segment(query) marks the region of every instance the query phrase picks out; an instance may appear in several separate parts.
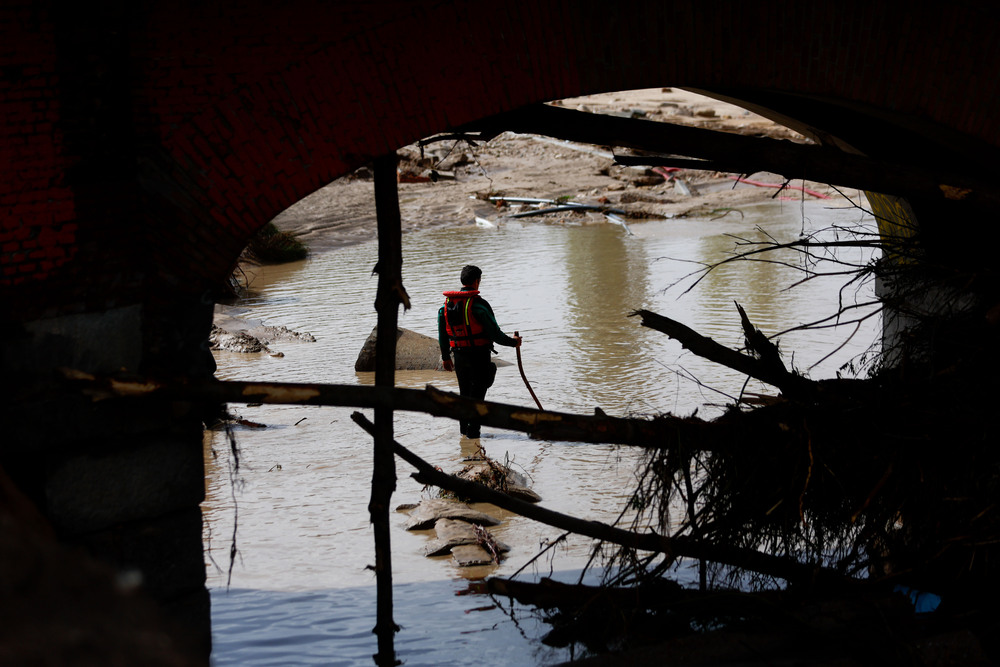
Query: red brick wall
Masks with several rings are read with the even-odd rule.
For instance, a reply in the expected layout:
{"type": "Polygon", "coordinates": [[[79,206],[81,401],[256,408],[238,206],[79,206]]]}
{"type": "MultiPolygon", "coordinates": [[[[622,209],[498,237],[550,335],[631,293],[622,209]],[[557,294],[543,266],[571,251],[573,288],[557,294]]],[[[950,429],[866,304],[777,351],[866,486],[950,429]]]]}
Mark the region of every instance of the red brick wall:
{"type": "Polygon", "coordinates": [[[4,285],[17,285],[48,274],[75,256],[77,230],[73,194],[64,177],[64,172],[71,164],[63,152],[62,134],[57,126],[59,118],[58,77],[55,72],[56,53],[52,26],[45,15],[30,10],[9,8],[0,15],[0,32],[4,37],[0,42],[0,119],[0,168],[4,169],[0,189],[0,279],[4,285]]]}
{"type": "Polygon", "coordinates": [[[669,85],[747,93],[778,92],[835,101],[876,116],[934,126],[993,153],[1000,144],[998,68],[1000,53],[993,37],[1000,21],[992,10],[913,3],[729,3],[713,5],[692,1],[637,3],[550,1],[531,3],[427,2],[421,3],[223,2],[102,3],[99,10],[60,2],[58,11],[35,2],[0,7],[0,282],[10,314],[20,319],[134,302],[154,288],[201,290],[225,276],[249,235],[278,212],[338,176],[387,151],[449,127],[529,103],[599,91],[669,85]]]}

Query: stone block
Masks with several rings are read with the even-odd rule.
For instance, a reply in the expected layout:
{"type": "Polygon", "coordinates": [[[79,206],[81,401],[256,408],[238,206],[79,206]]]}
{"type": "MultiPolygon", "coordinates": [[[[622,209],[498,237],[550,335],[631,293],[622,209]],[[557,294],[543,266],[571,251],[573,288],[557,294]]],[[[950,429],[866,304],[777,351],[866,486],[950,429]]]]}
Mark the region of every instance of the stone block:
{"type": "MultiPolygon", "coordinates": [[[[434,524],[436,539],[430,541],[425,548],[424,555],[430,557],[445,555],[453,553],[456,547],[467,545],[477,545],[481,542],[474,525],[466,522],[448,519],[440,519],[434,524]]],[[[503,543],[495,542],[497,549],[500,553],[510,552],[510,547],[503,543]]],[[[492,537],[487,531],[486,535],[492,537]]]]}
{"type": "Polygon", "coordinates": [[[179,434],[170,434],[138,440],[125,447],[65,456],[50,472],[45,482],[45,500],[48,515],[54,526],[63,534],[87,533],[125,522],[157,517],[189,507],[196,507],[204,499],[204,472],[202,440],[199,432],[189,437],[179,434]]]}
{"type": "MultiPolygon", "coordinates": [[[[442,363],[440,347],[437,339],[405,329],[397,329],[396,358],[395,370],[442,370],[442,363]]],[[[371,333],[365,342],[356,361],[355,368],[356,372],[375,372],[375,346],[377,338],[377,327],[371,333]]],[[[508,362],[493,356],[493,362],[499,367],[512,365],[508,362]]]]}
{"type": "Polygon", "coordinates": [[[116,525],[106,529],[68,540],[83,547],[95,558],[113,567],[125,584],[138,586],[159,602],[179,600],[204,588],[206,576],[202,540],[203,521],[200,507],[194,506],[159,518],[116,525]]]}
{"type": "Polygon", "coordinates": [[[437,499],[425,499],[411,512],[406,525],[407,530],[423,530],[431,528],[441,519],[450,519],[488,526],[498,525],[500,521],[490,515],[474,510],[467,505],[453,500],[437,499]]]}

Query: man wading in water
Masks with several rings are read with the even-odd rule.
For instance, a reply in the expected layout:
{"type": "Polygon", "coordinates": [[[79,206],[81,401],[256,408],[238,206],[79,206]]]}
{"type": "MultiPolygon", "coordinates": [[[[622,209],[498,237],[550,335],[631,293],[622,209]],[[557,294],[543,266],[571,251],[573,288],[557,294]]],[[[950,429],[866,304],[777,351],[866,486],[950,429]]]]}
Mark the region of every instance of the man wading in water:
{"type": "MultiPolygon", "coordinates": [[[[438,337],[445,371],[455,370],[459,384],[460,395],[479,400],[483,400],[489,387],[493,384],[497,368],[491,359],[493,343],[518,348],[522,340],[520,336],[509,337],[500,330],[490,305],[478,293],[482,272],[477,266],[467,265],[461,270],[462,291],[447,291],[443,293],[446,299],[438,314],[438,337]],[[454,364],[450,357],[454,352],[454,364]]],[[[460,432],[470,438],[480,438],[480,423],[460,421],[460,432]]]]}

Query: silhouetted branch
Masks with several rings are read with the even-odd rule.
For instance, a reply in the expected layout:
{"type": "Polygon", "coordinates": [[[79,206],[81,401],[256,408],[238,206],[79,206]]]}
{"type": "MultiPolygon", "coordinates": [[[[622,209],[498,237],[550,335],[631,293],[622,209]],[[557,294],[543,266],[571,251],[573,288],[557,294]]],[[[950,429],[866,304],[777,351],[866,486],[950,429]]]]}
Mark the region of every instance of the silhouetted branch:
{"type": "Polygon", "coordinates": [[[729,435],[725,428],[697,420],[664,415],[649,419],[580,415],[471,399],[427,385],[424,390],[373,386],[207,380],[97,377],[68,369],[65,376],[78,385],[81,391],[96,400],[114,397],[140,397],[222,403],[258,403],[337,406],[361,408],[389,408],[399,411],[419,412],[459,420],[475,419],[484,425],[527,433],[534,439],[630,445],[656,449],[672,446],[680,438],[702,443],[709,452],[715,447],[726,448],[729,435]]]}
{"type": "MultiPolygon", "coordinates": [[[[374,183],[378,236],[378,285],[375,303],[377,313],[376,370],[376,386],[391,388],[395,385],[396,332],[399,306],[409,307],[409,300],[402,282],[401,222],[398,199],[397,170],[397,157],[394,152],[374,160],[374,183]]],[[[393,620],[392,561],[389,516],[391,497],[396,487],[395,459],[393,455],[393,408],[380,406],[375,411],[372,484],[368,509],[373,527],[377,606],[374,632],[377,636],[378,653],[374,657],[379,667],[392,667],[397,664],[394,646],[394,634],[400,629],[393,620]]]]}
{"type": "MultiPolygon", "coordinates": [[[[486,502],[542,523],[578,534],[642,550],[671,554],[672,550],[669,538],[653,533],[640,534],[614,527],[600,522],[584,520],[547,509],[538,505],[517,499],[478,483],[462,479],[442,472],[397,442],[393,442],[394,453],[418,470],[412,477],[422,484],[433,485],[479,502],[486,502]]],[[[356,412],[350,417],[368,433],[374,435],[374,425],[363,414],[356,412]]]]}
{"type": "Polygon", "coordinates": [[[746,355],[722,345],[709,338],[699,334],[685,325],[659,314],[644,310],[638,310],[631,315],[640,315],[642,325],[657,330],[680,342],[683,347],[704,358],[773,385],[789,396],[801,397],[814,394],[816,390],[814,382],[786,370],[780,360],[776,366],[772,360],[759,359],[746,355]]]}

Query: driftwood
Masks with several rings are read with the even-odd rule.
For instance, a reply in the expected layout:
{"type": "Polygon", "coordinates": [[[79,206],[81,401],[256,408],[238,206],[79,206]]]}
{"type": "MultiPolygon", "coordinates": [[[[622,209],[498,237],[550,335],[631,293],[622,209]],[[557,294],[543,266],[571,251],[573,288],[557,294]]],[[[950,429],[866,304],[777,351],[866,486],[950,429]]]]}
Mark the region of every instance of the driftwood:
{"type": "Polygon", "coordinates": [[[664,608],[693,596],[698,592],[685,589],[675,583],[664,580],[655,586],[635,587],[592,586],[566,583],[543,577],[537,582],[527,582],[504,578],[495,577],[487,580],[487,589],[490,593],[511,598],[528,605],[543,609],[561,608],[572,609],[594,604],[612,602],[616,607],[637,608],[664,608]]]}
{"type": "Polygon", "coordinates": [[[741,325],[744,331],[746,348],[752,352],[756,353],[763,363],[771,367],[776,375],[789,373],[780,358],[780,353],[777,346],[768,339],[766,335],[753,325],[742,306],[736,302],[736,307],[741,319],[741,325]]]}
{"type": "MultiPolygon", "coordinates": [[[[645,310],[634,311],[631,316],[640,316],[642,325],[661,332],[678,341],[686,349],[699,356],[742,373],[778,388],[786,398],[799,401],[812,402],[821,397],[834,400],[847,399],[863,402],[874,397],[878,389],[865,380],[839,379],[812,380],[786,369],[782,361],[777,347],[752,324],[742,307],[736,303],[745,336],[747,348],[759,356],[750,356],[722,345],[709,338],[699,334],[685,325],[664,316],[645,310]]],[[[711,425],[710,433],[704,433],[696,448],[702,451],[722,452],[727,450],[726,439],[736,435],[717,422],[711,425]]]]}
{"type": "Polygon", "coordinates": [[[912,603],[904,595],[886,590],[860,596],[837,594],[801,597],[782,591],[745,592],[730,590],[700,591],[682,588],[673,582],[660,580],[633,587],[594,587],[543,579],[537,583],[490,577],[485,585],[492,595],[509,597],[547,612],[544,617],[554,628],[541,640],[552,647],[581,643],[601,656],[592,664],[713,665],[803,664],[814,665],[913,664],[994,664],[983,642],[968,630],[955,628],[951,623],[914,622],[912,603]]]}
{"type": "MultiPolygon", "coordinates": [[[[393,444],[395,453],[419,471],[412,476],[419,483],[434,485],[452,492],[460,496],[491,504],[552,526],[598,539],[649,551],[668,553],[673,552],[668,538],[653,533],[639,534],[613,527],[603,523],[579,519],[520,500],[477,483],[442,472],[397,442],[393,444]]],[[[374,426],[363,414],[355,412],[351,417],[358,425],[371,434],[374,426]]]]}
{"type": "Polygon", "coordinates": [[[504,217],[511,219],[538,216],[552,213],[572,211],[595,211],[605,213],[611,213],[624,214],[625,210],[604,205],[594,205],[568,203],[555,205],[549,208],[531,210],[505,215],[504,217]]]}
{"type": "Polygon", "coordinates": [[[475,419],[484,425],[527,433],[535,439],[631,445],[652,448],[668,447],[682,437],[689,442],[702,442],[707,452],[717,446],[727,448],[725,429],[707,429],[703,422],[668,415],[649,419],[608,417],[598,410],[594,416],[557,412],[467,398],[429,386],[423,390],[376,386],[206,380],[141,378],[99,377],[75,371],[65,371],[65,375],[80,391],[96,400],[118,397],[139,397],[168,400],[183,400],[210,403],[256,403],[335,406],[362,408],[390,408],[394,410],[419,412],[460,420],[475,419]]]}
{"type": "MultiPolygon", "coordinates": [[[[778,446],[787,433],[767,420],[705,423],[699,420],[666,416],[648,420],[608,417],[599,411],[595,416],[574,415],[469,399],[428,386],[425,390],[400,389],[395,387],[173,379],[169,380],[99,377],[67,370],[64,375],[83,393],[97,400],[118,397],[192,401],[208,403],[257,403],[346,406],[416,411],[458,419],[476,418],[483,424],[525,432],[538,439],[626,444],[656,449],[670,449],[680,442],[695,443],[700,451],[726,451],[753,441],[778,446]]],[[[793,581],[850,581],[839,574],[788,559],[742,549],[722,548],[681,536],[673,539],[652,533],[639,534],[600,523],[572,518],[441,473],[394,441],[393,452],[418,469],[418,479],[565,530],[636,549],[727,564],[793,581]]],[[[729,349],[725,351],[749,362],[751,368],[760,361],[729,349]]],[[[355,422],[368,423],[364,416],[355,413],[355,422]]]]}
{"type": "MultiPolygon", "coordinates": [[[[210,380],[100,377],[74,371],[65,371],[65,376],[95,400],[113,397],[142,397],[217,403],[259,403],[338,406],[413,411],[460,420],[474,419],[488,426],[527,433],[532,438],[558,441],[621,444],[652,449],[671,449],[681,442],[695,443],[698,450],[706,452],[731,452],[735,441],[746,441],[747,424],[736,424],[723,420],[711,423],[667,414],[648,419],[612,417],[595,408],[595,415],[581,415],[471,399],[427,385],[423,390],[378,386],[233,381],[210,380]]],[[[819,395],[856,395],[868,386],[861,380],[831,380],[813,381],[786,370],[780,361],[757,358],[726,347],[676,321],[650,311],[640,310],[641,324],[669,335],[695,354],[775,386],[790,398],[810,400],[819,395]]],[[[778,442],[782,437],[779,429],[769,427],[763,419],[758,421],[758,442],[778,442]]]]}

